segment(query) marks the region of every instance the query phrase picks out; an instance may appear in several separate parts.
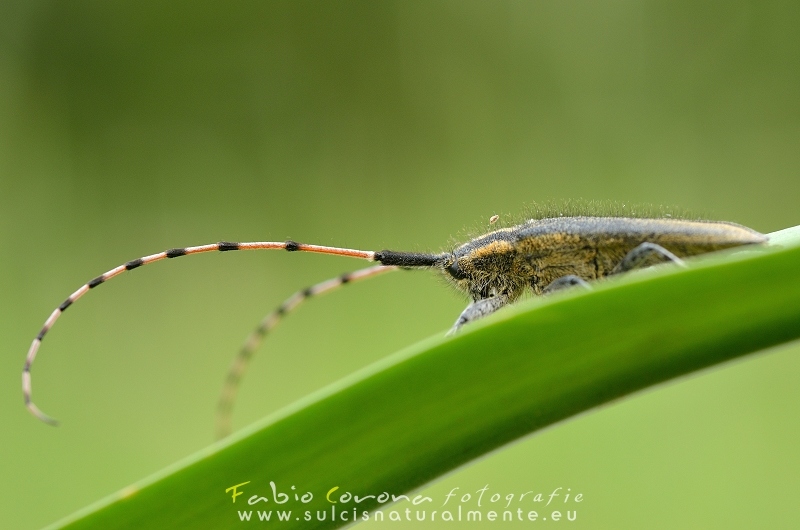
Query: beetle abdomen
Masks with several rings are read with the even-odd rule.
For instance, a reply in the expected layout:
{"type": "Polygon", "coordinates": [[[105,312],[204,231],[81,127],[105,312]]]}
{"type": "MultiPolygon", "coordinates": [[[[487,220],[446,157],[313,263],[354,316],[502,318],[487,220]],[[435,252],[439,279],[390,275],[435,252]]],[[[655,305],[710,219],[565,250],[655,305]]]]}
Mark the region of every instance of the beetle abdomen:
{"type": "Polygon", "coordinates": [[[542,285],[568,273],[589,280],[609,275],[628,253],[641,244],[646,242],[658,244],[682,258],[738,246],[765,243],[768,237],[751,229],[734,223],[707,221],[693,221],[667,218],[659,219],[621,218],[617,217],[564,217],[528,221],[509,230],[509,234],[516,242],[516,247],[521,256],[536,269],[542,285]]]}

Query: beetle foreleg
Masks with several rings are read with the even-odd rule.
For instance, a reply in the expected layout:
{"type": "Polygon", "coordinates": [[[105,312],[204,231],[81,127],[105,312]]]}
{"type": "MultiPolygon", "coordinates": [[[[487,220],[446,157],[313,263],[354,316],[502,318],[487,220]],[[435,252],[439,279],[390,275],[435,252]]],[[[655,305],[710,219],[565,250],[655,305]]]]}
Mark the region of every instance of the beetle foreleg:
{"type": "Polygon", "coordinates": [[[504,296],[496,296],[488,298],[482,299],[470,303],[460,315],[447,335],[449,336],[453,335],[463,326],[468,323],[486,316],[493,313],[504,306],[508,303],[508,297],[504,296]]]}

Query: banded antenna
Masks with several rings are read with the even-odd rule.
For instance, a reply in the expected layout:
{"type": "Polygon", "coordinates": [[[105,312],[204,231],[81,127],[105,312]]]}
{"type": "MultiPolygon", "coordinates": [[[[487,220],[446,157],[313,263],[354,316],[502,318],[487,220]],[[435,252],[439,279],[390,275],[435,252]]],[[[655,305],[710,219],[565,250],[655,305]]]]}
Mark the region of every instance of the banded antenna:
{"type": "Polygon", "coordinates": [[[274,310],[265,316],[253,332],[248,336],[231,365],[218,401],[216,424],[216,433],[217,439],[221,439],[229,435],[231,431],[231,421],[232,411],[241,379],[254,354],[267,334],[272,332],[277,325],[292,311],[307,299],[331,292],[339,287],[395,270],[399,270],[397,266],[377,265],[341,275],[296,292],[288,298],[274,310]]]}
{"type": "MultiPolygon", "coordinates": [[[[440,266],[447,257],[443,255],[388,251],[366,251],[298,243],[293,241],[279,242],[244,242],[240,243],[224,242],[184,248],[176,248],[139,258],[118,266],[91,280],[74,292],[50,314],[29,348],[22,374],[22,389],[26,407],[36,418],[50,425],[58,425],[58,421],[42,412],[32,401],[31,368],[44,337],[64,311],[90,290],[124,272],[165,259],[216,251],[253,250],[279,250],[308,252],[357,258],[381,263],[381,265],[355,272],[314,286],[291,297],[274,312],[267,316],[255,333],[259,337],[274,327],[281,315],[293,309],[305,298],[328,291],[351,280],[360,280],[399,268],[428,268],[440,266]]],[[[229,414],[237,383],[249,358],[257,345],[252,339],[245,345],[231,368],[220,403],[220,410],[229,414]]],[[[221,434],[227,427],[225,415],[221,411],[218,430],[221,434]]]]}

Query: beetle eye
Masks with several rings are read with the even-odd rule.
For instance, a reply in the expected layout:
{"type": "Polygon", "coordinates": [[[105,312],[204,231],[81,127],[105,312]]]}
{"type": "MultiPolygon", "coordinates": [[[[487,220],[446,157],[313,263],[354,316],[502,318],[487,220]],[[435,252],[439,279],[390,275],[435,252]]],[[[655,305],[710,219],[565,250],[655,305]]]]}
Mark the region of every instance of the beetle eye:
{"type": "Polygon", "coordinates": [[[447,269],[448,273],[455,279],[460,280],[468,277],[463,273],[458,264],[456,259],[447,269]]]}

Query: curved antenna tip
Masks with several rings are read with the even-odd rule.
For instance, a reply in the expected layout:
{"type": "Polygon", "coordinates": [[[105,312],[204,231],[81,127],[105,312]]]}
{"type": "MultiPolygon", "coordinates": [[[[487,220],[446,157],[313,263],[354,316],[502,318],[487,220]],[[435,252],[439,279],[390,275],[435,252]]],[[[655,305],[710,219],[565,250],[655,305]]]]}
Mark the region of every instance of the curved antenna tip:
{"type": "Polygon", "coordinates": [[[59,426],[60,422],[56,419],[47,415],[42,412],[32,403],[28,403],[27,406],[28,410],[38,419],[44,423],[53,426],[59,426]]]}

